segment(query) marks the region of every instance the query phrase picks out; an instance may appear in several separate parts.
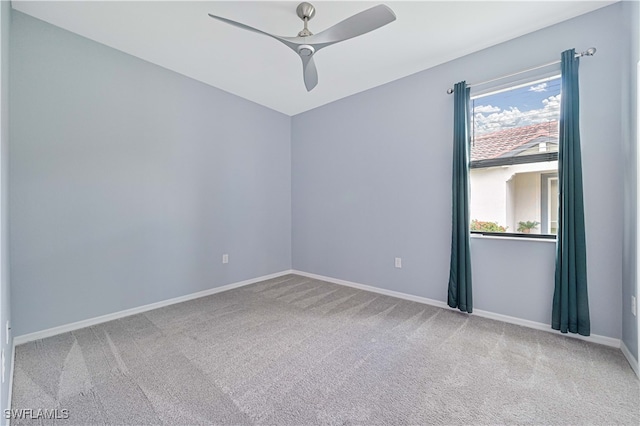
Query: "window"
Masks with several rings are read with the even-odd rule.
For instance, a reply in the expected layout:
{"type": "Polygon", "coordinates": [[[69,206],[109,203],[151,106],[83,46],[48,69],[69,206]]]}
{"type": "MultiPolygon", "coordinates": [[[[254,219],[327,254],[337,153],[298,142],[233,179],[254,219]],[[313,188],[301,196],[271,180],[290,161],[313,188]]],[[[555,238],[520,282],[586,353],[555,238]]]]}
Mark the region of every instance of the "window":
{"type": "Polygon", "coordinates": [[[471,232],[545,235],[549,237],[557,233],[558,185],[557,172],[560,100],[560,76],[555,76],[472,98],[472,119],[470,181],[470,202],[471,232]]]}

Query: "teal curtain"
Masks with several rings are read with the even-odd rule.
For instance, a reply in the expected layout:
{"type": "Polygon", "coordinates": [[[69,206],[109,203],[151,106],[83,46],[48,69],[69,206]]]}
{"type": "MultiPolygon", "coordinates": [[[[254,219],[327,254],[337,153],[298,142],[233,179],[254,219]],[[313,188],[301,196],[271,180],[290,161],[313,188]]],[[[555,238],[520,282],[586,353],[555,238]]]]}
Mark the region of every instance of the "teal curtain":
{"type": "Polygon", "coordinates": [[[457,308],[464,312],[471,313],[473,308],[469,234],[469,170],[470,148],[470,90],[464,81],[454,85],[454,130],[453,153],[452,200],[452,233],[449,283],[448,288],[448,305],[453,308],[457,308]]]}
{"type": "Polygon", "coordinates": [[[590,325],[587,286],[586,248],[581,157],[579,123],[579,93],[578,74],[579,58],[575,58],[575,49],[562,52],[562,78],[558,170],[559,192],[559,208],[555,279],[552,315],[552,328],[564,333],[569,332],[590,336],[590,325]]]}

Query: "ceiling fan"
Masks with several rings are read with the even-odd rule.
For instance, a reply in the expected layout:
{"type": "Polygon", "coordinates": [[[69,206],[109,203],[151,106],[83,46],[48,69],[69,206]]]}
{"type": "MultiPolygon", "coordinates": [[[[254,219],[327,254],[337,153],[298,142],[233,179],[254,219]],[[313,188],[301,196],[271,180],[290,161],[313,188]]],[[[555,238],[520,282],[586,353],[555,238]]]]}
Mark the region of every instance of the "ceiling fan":
{"type": "Polygon", "coordinates": [[[374,30],[392,22],[396,19],[394,12],[385,5],[379,5],[358,13],[315,35],[309,31],[307,24],[315,15],[315,8],[311,3],[303,2],[298,5],[296,10],[297,14],[304,22],[304,28],[299,32],[297,37],[284,37],[271,34],[241,23],[225,18],[209,14],[213,18],[234,26],[271,37],[281,42],[299,55],[302,61],[304,81],[307,91],[311,91],[318,83],[318,77],[313,55],[321,49],[336,43],[356,37],[374,30]]]}

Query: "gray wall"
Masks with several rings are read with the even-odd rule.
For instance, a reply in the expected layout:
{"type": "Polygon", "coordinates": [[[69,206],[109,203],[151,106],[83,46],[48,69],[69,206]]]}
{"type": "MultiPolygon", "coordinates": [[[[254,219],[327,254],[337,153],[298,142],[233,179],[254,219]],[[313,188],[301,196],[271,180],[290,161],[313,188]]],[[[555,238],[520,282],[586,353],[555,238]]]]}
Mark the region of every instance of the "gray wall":
{"type": "Polygon", "coordinates": [[[10,236],[12,299],[15,336],[289,269],[291,257],[290,117],[286,116],[14,11],[11,38],[10,236]],[[221,254],[229,253],[230,263],[222,266],[221,254]]]}
{"type": "Polygon", "coordinates": [[[624,211],[623,268],[622,307],[622,340],[637,360],[638,356],[638,320],[631,312],[631,295],[637,296],[637,225],[638,221],[637,214],[637,158],[638,129],[637,125],[638,115],[638,86],[637,75],[640,58],[640,2],[624,2],[623,5],[628,34],[628,54],[624,65],[629,73],[621,78],[623,103],[628,104],[629,114],[622,114],[623,130],[626,136],[622,138],[624,183],[624,211]]]}
{"type": "MultiPolygon", "coordinates": [[[[635,228],[635,210],[622,201],[634,188],[635,165],[618,167],[636,142],[624,136],[634,132],[635,120],[621,127],[619,118],[633,102],[621,95],[620,72],[629,85],[638,83],[628,75],[621,43],[628,45],[637,60],[637,43],[625,43],[624,24],[637,34],[637,22],[623,17],[638,4],[618,4],[485,50],[297,116],[292,119],[21,14],[13,12],[12,41],[10,198],[14,332],[18,335],[291,268],[326,275],[445,301],[449,254],[452,97],[444,93],[456,80],[481,81],[557,59],[564,48],[597,46],[598,55],[584,60],[581,67],[583,132],[592,328],[596,334],[622,338],[637,356],[637,325],[629,315],[628,294],[635,289],[635,241],[622,238],[635,228]],[[403,257],[403,269],[393,268],[393,257],[403,257]],[[221,253],[230,253],[230,265],[220,264],[221,253]]],[[[541,322],[549,322],[554,246],[547,242],[472,239],[476,308],[541,322]]],[[[3,305],[8,299],[7,268],[3,268],[3,305]]],[[[8,26],[3,22],[3,44],[8,26]]]]}
{"type": "Polygon", "coordinates": [[[3,0],[0,4],[0,79],[1,83],[0,92],[1,103],[0,108],[0,315],[0,346],[5,352],[5,364],[6,368],[5,375],[5,380],[0,389],[0,413],[4,413],[10,392],[9,386],[12,351],[12,336],[7,344],[5,324],[11,319],[9,272],[8,235],[8,155],[9,133],[9,47],[11,3],[3,0]]]}
{"type": "MultiPolygon", "coordinates": [[[[620,80],[623,51],[622,6],[617,4],[582,16],[296,116],[292,124],[292,145],[293,265],[295,269],[445,301],[448,277],[450,237],[450,199],[453,97],[444,93],[454,82],[465,80],[471,83],[490,79],[559,59],[561,51],[574,47],[579,50],[594,46],[598,48],[597,56],[582,60],[581,68],[582,133],[592,333],[617,338],[621,338],[622,226],[622,161],[620,116],[622,112],[620,80]],[[394,269],[394,257],[403,257],[403,269],[394,269]]],[[[553,290],[553,245],[547,242],[503,241],[472,239],[475,308],[549,324],[551,297],[553,290]]]]}

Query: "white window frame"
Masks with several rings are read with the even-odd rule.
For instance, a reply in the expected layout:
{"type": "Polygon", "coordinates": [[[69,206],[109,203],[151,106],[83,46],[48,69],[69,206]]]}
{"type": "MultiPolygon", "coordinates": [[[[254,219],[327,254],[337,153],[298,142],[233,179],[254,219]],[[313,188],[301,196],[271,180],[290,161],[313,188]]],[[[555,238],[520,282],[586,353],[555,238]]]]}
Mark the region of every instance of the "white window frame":
{"type": "MultiPolygon", "coordinates": [[[[502,84],[481,88],[485,85],[480,85],[480,87],[472,87],[471,92],[470,101],[504,92],[518,89],[524,87],[534,85],[554,79],[562,78],[558,67],[555,66],[546,72],[537,71],[529,77],[522,77],[517,79],[503,80],[502,84]]],[[[550,201],[551,193],[548,189],[547,194],[548,199],[547,202],[547,228],[544,233],[538,234],[528,234],[516,232],[496,233],[487,233],[480,231],[470,231],[477,236],[488,236],[492,237],[517,239],[522,238],[532,238],[546,240],[554,240],[557,238],[556,234],[551,234],[550,229],[551,228],[550,201]]],[[[473,115],[473,108],[471,112],[473,115]]]]}

